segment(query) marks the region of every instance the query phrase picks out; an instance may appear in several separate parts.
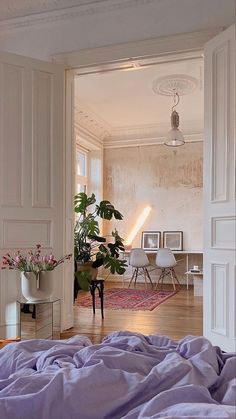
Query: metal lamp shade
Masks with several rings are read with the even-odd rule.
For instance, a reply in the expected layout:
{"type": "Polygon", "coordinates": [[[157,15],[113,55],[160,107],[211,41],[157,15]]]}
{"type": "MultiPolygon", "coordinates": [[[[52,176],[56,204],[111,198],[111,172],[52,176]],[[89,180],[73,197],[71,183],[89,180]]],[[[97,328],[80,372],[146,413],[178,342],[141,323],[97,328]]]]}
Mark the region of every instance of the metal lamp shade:
{"type": "Polygon", "coordinates": [[[164,144],[168,146],[175,147],[181,146],[185,144],[185,141],[182,133],[179,129],[178,127],[179,125],[179,117],[178,113],[174,110],[173,109],[171,116],[171,129],[168,133],[167,135],[167,139],[164,144]]]}
{"type": "Polygon", "coordinates": [[[177,147],[185,144],[184,138],[182,132],[177,128],[173,128],[168,132],[167,136],[167,140],[165,141],[165,145],[175,147],[177,147]]]}

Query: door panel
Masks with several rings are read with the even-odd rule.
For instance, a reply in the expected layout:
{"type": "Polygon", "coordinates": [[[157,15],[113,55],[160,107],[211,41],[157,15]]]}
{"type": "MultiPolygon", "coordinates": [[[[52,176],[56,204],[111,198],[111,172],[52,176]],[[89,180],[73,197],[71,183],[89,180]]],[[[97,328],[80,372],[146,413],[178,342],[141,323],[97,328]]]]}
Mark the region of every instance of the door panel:
{"type": "MultiPolygon", "coordinates": [[[[70,249],[65,244],[65,163],[64,108],[64,68],[57,64],[35,60],[10,54],[4,53],[0,55],[0,164],[1,177],[0,186],[0,255],[20,249],[25,251],[39,243],[43,246],[43,252],[53,252],[57,258],[61,256],[70,249]]],[[[5,270],[0,272],[0,336],[12,337],[17,334],[17,320],[16,299],[20,294],[20,287],[19,274],[5,270]]],[[[72,311],[72,290],[72,261],[69,268],[70,274],[66,280],[64,267],[57,268],[54,273],[55,297],[63,298],[62,303],[62,321],[68,326],[68,322],[64,314],[68,311],[67,300],[70,300],[70,311],[72,311]],[[64,279],[68,285],[69,291],[65,290],[64,279]]]]}
{"type": "Polygon", "coordinates": [[[215,345],[221,346],[224,350],[231,351],[236,350],[236,291],[235,268],[235,142],[235,93],[236,89],[235,78],[235,52],[236,48],[235,35],[235,24],[207,43],[205,51],[205,130],[204,153],[204,187],[205,193],[204,204],[205,208],[204,217],[204,335],[210,339],[215,345]]]}

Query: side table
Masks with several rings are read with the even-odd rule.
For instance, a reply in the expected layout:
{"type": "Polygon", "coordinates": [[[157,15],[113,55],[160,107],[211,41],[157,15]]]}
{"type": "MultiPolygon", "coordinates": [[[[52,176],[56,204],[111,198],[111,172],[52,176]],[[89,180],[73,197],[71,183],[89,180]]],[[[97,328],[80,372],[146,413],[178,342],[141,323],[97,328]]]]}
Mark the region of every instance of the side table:
{"type": "Polygon", "coordinates": [[[19,300],[17,302],[19,313],[20,324],[19,331],[19,335],[22,340],[35,339],[60,339],[60,299],[52,299],[54,300],[38,301],[34,302],[19,300]]]}
{"type": "Polygon", "coordinates": [[[193,277],[194,285],[194,296],[203,296],[203,272],[201,271],[197,272],[187,271],[185,274],[194,276],[193,277]]]}

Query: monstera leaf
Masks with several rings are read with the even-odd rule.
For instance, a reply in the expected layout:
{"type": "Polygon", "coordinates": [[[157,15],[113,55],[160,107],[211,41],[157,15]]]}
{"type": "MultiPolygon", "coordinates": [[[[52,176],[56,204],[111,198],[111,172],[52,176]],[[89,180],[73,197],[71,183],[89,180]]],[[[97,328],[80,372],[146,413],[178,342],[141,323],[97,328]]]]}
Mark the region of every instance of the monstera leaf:
{"type": "Polygon", "coordinates": [[[92,266],[93,268],[97,268],[101,267],[104,263],[104,255],[99,253],[99,254],[96,255],[96,259],[93,263],[92,266]]]}
{"type": "Polygon", "coordinates": [[[77,250],[75,252],[75,256],[77,261],[84,262],[88,262],[90,259],[91,248],[91,244],[89,243],[78,243],[76,247],[77,247],[77,250]]]}
{"type": "MultiPolygon", "coordinates": [[[[119,248],[116,243],[109,243],[106,245],[102,244],[98,247],[99,251],[96,256],[96,260],[93,263],[93,268],[97,268],[103,265],[106,269],[109,269],[112,274],[116,273],[121,274],[122,274],[126,271],[125,270],[126,265],[127,267],[126,260],[119,259],[120,254],[119,252],[119,248]]],[[[123,246],[122,244],[122,248],[123,250],[123,246]]]]}
{"type": "Polygon", "coordinates": [[[104,259],[103,264],[106,269],[109,269],[112,274],[118,273],[120,275],[124,274],[126,269],[125,268],[127,265],[125,260],[120,260],[115,257],[114,257],[107,255],[104,259]]]}
{"type": "Polygon", "coordinates": [[[89,198],[86,193],[82,192],[76,195],[75,194],[74,203],[74,211],[77,213],[85,214],[86,211],[88,207],[96,202],[96,198],[94,192],[89,198]]]}
{"type": "Polygon", "coordinates": [[[82,227],[83,225],[86,230],[87,237],[88,236],[98,235],[100,232],[98,221],[94,220],[95,219],[90,219],[88,216],[85,221],[84,219],[81,224],[82,227]],[[86,223],[86,225],[85,226],[84,224],[86,223]]]}
{"type": "Polygon", "coordinates": [[[94,235],[90,235],[88,236],[89,238],[90,239],[99,243],[105,243],[106,241],[105,237],[98,236],[94,235]]]}
{"type": "Polygon", "coordinates": [[[109,201],[103,200],[105,201],[101,201],[99,205],[96,205],[96,211],[97,215],[104,219],[111,220],[113,216],[116,219],[122,220],[123,218],[122,214],[117,210],[114,207],[109,201]]]}

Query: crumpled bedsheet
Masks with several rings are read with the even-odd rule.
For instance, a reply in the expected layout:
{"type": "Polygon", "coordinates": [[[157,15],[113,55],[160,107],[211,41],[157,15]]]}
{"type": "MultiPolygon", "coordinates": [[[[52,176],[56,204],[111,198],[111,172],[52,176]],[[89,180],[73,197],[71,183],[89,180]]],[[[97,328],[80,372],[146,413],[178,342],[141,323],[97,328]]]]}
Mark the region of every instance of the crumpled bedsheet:
{"type": "Polygon", "coordinates": [[[167,337],[158,335],[149,336],[128,332],[115,332],[106,337],[101,344],[93,345],[87,337],[75,336],[67,340],[56,341],[44,340],[32,340],[9,344],[0,351],[0,419],[88,419],[205,418],[236,418],[236,353],[224,353],[203,337],[188,336],[176,343],[167,337]]]}

